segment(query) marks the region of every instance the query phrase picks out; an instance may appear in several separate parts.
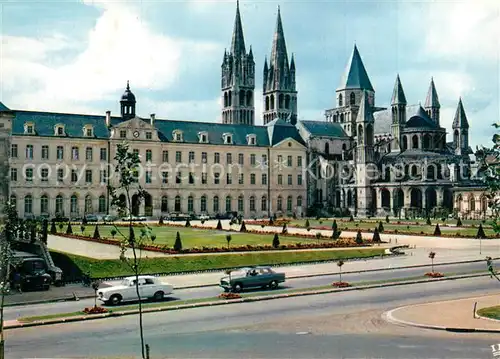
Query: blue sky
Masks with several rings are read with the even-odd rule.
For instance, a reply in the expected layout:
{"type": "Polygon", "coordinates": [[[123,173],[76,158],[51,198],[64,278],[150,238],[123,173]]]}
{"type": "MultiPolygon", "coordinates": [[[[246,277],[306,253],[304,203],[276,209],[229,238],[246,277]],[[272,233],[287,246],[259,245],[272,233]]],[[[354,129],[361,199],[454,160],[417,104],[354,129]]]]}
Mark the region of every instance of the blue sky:
{"type": "MultiPolygon", "coordinates": [[[[220,68],[224,49],[230,46],[236,5],[235,1],[97,1],[31,2],[4,2],[1,6],[1,27],[0,100],[10,108],[104,114],[107,109],[118,115],[120,96],[128,79],[138,100],[137,113],[145,117],[154,112],[159,118],[206,121],[220,121],[220,68]]],[[[499,120],[499,104],[500,0],[429,1],[266,1],[240,0],[240,6],[247,48],[252,44],[256,65],[256,112],[261,113],[262,72],[264,56],[269,56],[278,5],[280,5],[288,51],[296,58],[299,118],[310,120],[322,119],[323,110],[333,107],[334,94],[356,42],[375,90],[377,106],[389,105],[396,74],[399,73],[409,104],[424,103],[431,75],[435,81],[442,107],[441,123],[451,132],[451,124],[458,100],[461,95],[471,127],[471,145],[489,144],[492,132],[491,123],[499,120]]],[[[262,123],[260,116],[256,116],[257,124],[262,123]]]]}

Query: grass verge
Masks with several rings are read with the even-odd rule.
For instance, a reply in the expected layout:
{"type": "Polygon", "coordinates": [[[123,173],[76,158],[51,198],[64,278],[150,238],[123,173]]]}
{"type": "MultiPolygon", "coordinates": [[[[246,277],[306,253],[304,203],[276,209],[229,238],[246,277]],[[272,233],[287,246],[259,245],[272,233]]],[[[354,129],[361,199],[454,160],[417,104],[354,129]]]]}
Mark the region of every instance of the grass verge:
{"type": "MultiPolygon", "coordinates": [[[[146,274],[154,274],[158,273],[167,274],[230,268],[253,265],[268,265],[289,264],[336,260],[338,259],[363,258],[382,255],[385,250],[378,248],[361,248],[363,249],[331,250],[313,250],[295,251],[289,250],[281,252],[262,252],[219,254],[209,254],[170,256],[150,258],[142,258],[141,263],[141,273],[146,274]]],[[[56,265],[60,267],[66,275],[77,272],[82,273],[90,270],[92,278],[107,278],[131,275],[133,274],[128,264],[123,262],[118,259],[102,260],[79,256],[67,253],[54,252],[54,260],[56,265]]]]}
{"type": "MultiPolygon", "coordinates": [[[[302,292],[332,289],[332,285],[325,285],[305,288],[285,289],[270,291],[260,291],[240,294],[243,298],[247,298],[281,294],[288,294],[302,292]]],[[[201,298],[186,300],[178,300],[151,303],[143,302],[143,309],[152,308],[158,308],[200,303],[218,300],[214,297],[201,298]]],[[[21,323],[29,323],[37,321],[49,320],[61,318],[66,318],[84,315],[84,312],[72,312],[70,313],[62,313],[40,316],[23,317],[16,319],[21,323]]],[[[423,275],[418,276],[394,279],[390,280],[368,281],[356,282],[350,283],[352,287],[356,287],[368,285],[373,285],[427,279],[431,279],[423,275]]],[[[494,319],[500,319],[500,306],[495,307],[479,309],[478,313],[483,316],[487,316],[494,319]],[[482,311],[499,316],[497,318],[483,314],[482,311]]],[[[109,313],[115,311],[120,312],[134,310],[138,310],[138,304],[133,305],[123,306],[118,307],[114,310],[110,308],[109,313]]],[[[461,275],[481,273],[485,271],[475,271],[464,273],[447,273],[446,277],[461,275]]]]}
{"type": "Polygon", "coordinates": [[[492,319],[500,320],[500,306],[492,306],[494,307],[490,307],[479,309],[478,312],[479,315],[482,316],[492,319]]]}

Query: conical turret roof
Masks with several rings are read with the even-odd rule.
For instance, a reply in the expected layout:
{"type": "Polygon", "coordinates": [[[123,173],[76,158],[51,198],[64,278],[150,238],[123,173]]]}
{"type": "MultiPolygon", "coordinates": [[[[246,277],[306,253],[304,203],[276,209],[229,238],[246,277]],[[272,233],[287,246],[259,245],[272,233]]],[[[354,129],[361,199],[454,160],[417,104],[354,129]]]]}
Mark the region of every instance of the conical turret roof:
{"type": "Polygon", "coordinates": [[[391,101],[391,105],[406,105],[407,101],[404,92],[400,79],[400,78],[398,73],[395,84],[391,101]]]}
{"type": "Polygon", "coordinates": [[[370,104],[368,100],[368,96],[366,92],[364,90],[362,96],[360,103],[360,106],[358,112],[356,120],[356,122],[374,122],[373,112],[370,104]]]}
{"type": "Polygon", "coordinates": [[[374,91],[371,83],[363,63],[356,45],[355,46],[351,58],[346,68],[346,70],[343,76],[340,84],[339,89],[362,89],[367,90],[374,91]]]}
{"type": "Polygon", "coordinates": [[[460,97],[453,122],[452,128],[469,128],[469,125],[465,111],[463,105],[462,100],[460,97]]]}
{"type": "Polygon", "coordinates": [[[235,56],[241,56],[242,54],[246,54],[245,44],[241,19],[239,8],[239,1],[237,1],[237,4],[235,20],[233,31],[231,49],[231,54],[235,56]]]}
{"type": "Polygon", "coordinates": [[[431,80],[428,91],[425,103],[425,108],[430,108],[434,107],[435,108],[439,108],[440,106],[439,100],[435,85],[432,77],[431,80]]]}

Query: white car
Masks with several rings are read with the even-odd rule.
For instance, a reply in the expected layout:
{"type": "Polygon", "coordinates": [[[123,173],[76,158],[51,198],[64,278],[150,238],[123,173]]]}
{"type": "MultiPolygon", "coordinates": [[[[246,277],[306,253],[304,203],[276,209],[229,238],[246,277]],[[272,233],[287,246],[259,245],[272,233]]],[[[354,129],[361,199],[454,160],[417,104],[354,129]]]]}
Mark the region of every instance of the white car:
{"type": "MultiPolygon", "coordinates": [[[[120,284],[115,286],[99,289],[98,294],[98,299],[107,304],[116,305],[126,301],[137,301],[138,299],[136,288],[136,276],[124,278],[120,284]]],[[[173,286],[169,284],[163,283],[157,278],[152,276],[139,276],[139,291],[141,300],[153,299],[157,301],[164,299],[165,296],[173,293],[173,286]]]]}

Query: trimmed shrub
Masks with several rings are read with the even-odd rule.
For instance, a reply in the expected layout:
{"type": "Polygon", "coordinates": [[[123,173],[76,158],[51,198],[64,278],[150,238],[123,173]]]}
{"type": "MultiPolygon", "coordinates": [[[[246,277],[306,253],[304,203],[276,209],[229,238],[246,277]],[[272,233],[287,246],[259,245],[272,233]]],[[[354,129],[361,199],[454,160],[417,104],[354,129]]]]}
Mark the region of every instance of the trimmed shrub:
{"type": "Polygon", "coordinates": [[[98,225],[96,225],[95,228],[93,236],[93,239],[100,239],[100,235],[98,225]]]}
{"type": "Polygon", "coordinates": [[[278,248],[280,245],[279,237],[277,233],[275,233],[273,239],[272,244],[273,248],[278,248]]]}
{"type": "Polygon", "coordinates": [[[461,227],[463,225],[460,217],[458,217],[456,226],[459,227],[461,227]]]}
{"type": "Polygon", "coordinates": [[[439,228],[439,223],[437,223],[434,231],[434,235],[436,236],[440,236],[441,235],[440,226],[439,228]]]}
{"type": "Polygon", "coordinates": [[[190,221],[189,218],[186,220],[185,227],[191,227],[190,221]]]}
{"type": "Polygon", "coordinates": [[[478,230],[476,237],[476,238],[481,239],[485,239],[486,237],[484,230],[482,226],[482,224],[480,224],[478,230]]]}
{"type": "Polygon", "coordinates": [[[336,220],[334,220],[332,225],[332,229],[335,233],[337,231],[338,227],[336,220]]]}
{"type": "Polygon", "coordinates": [[[240,232],[245,232],[247,231],[246,226],[244,221],[241,222],[240,232]]]}
{"type": "Polygon", "coordinates": [[[219,218],[216,228],[217,230],[221,230],[223,229],[222,226],[221,220],[219,218]]]}
{"type": "Polygon", "coordinates": [[[310,227],[310,223],[308,219],[306,219],[305,226],[305,228],[309,228],[310,227]]]}
{"type": "Polygon", "coordinates": [[[362,235],[360,230],[359,229],[356,236],[356,240],[355,240],[357,244],[363,244],[363,240],[362,235]]]}
{"type": "Polygon", "coordinates": [[[381,242],[381,240],[378,228],[375,228],[373,235],[372,241],[375,242],[381,242]]]}
{"type": "Polygon", "coordinates": [[[182,243],[181,239],[180,234],[178,231],[176,234],[176,239],[174,245],[174,250],[178,252],[182,251],[182,243]]]}
{"type": "Polygon", "coordinates": [[[73,232],[72,227],[70,222],[68,222],[68,225],[66,230],[66,234],[73,234],[73,232]]]}
{"type": "Polygon", "coordinates": [[[378,232],[383,233],[384,231],[384,227],[382,221],[380,221],[379,224],[378,228],[378,232]]]}
{"type": "Polygon", "coordinates": [[[158,224],[160,225],[163,225],[164,223],[164,221],[163,216],[161,216],[160,215],[159,220],[158,224]]]}
{"type": "Polygon", "coordinates": [[[389,224],[390,223],[389,216],[390,215],[386,215],[386,223],[389,224]]]}
{"type": "Polygon", "coordinates": [[[282,230],[282,234],[287,234],[288,232],[287,228],[287,224],[285,223],[284,222],[282,230]]]}
{"type": "Polygon", "coordinates": [[[56,226],[55,221],[52,221],[50,233],[54,235],[57,234],[57,230],[56,226]]]}
{"type": "Polygon", "coordinates": [[[354,218],[352,214],[351,213],[349,220],[349,222],[353,222],[354,220],[354,218]]]}

